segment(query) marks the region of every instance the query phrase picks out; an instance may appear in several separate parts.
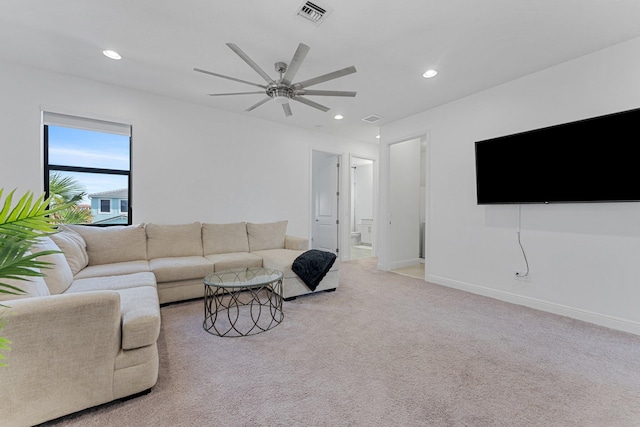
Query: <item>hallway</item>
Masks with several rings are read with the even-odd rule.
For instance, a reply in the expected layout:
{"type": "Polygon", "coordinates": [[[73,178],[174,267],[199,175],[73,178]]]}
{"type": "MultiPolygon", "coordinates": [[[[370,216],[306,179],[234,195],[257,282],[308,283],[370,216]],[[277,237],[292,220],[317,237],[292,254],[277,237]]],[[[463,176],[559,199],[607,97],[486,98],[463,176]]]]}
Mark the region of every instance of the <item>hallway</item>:
{"type": "Polygon", "coordinates": [[[407,276],[419,278],[424,280],[425,272],[425,265],[422,261],[421,263],[414,265],[406,267],[396,269],[392,269],[391,272],[407,276]]]}

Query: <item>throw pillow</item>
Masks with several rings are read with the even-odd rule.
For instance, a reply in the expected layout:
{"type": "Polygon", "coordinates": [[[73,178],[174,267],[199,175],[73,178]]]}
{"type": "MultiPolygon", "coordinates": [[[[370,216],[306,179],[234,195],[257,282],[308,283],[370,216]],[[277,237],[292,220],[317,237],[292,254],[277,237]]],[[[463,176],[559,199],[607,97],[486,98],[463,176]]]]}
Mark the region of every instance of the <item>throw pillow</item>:
{"type": "MultiPolygon", "coordinates": [[[[60,294],[67,290],[73,280],[73,274],[69,265],[63,253],[58,253],[54,254],[46,255],[36,258],[42,262],[47,262],[51,264],[48,268],[42,268],[41,271],[44,275],[45,282],[51,294],[60,294]]],[[[50,237],[43,237],[31,247],[31,252],[35,254],[39,252],[52,250],[59,251],[61,250],[50,237]]]]}
{"type": "Polygon", "coordinates": [[[88,265],[89,259],[86,249],[86,243],[80,234],[67,227],[61,226],[58,233],[51,235],[51,238],[58,246],[62,250],[74,276],[88,265]]]}

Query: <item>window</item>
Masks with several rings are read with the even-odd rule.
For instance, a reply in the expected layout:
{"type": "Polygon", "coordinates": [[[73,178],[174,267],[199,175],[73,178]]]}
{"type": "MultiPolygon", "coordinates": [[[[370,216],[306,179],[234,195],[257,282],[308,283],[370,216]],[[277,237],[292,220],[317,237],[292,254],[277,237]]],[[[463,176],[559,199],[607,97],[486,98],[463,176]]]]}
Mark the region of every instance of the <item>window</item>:
{"type": "Polygon", "coordinates": [[[52,198],[52,206],[72,201],[75,205],[56,214],[64,223],[80,223],[100,225],[131,224],[130,208],[131,192],[131,129],[130,125],[47,112],[43,112],[45,192],[52,198]]]}
{"type": "Polygon", "coordinates": [[[109,200],[100,199],[100,205],[99,203],[100,208],[99,211],[101,214],[104,213],[111,213],[111,208],[110,210],[111,205],[111,201],[109,200]]]}

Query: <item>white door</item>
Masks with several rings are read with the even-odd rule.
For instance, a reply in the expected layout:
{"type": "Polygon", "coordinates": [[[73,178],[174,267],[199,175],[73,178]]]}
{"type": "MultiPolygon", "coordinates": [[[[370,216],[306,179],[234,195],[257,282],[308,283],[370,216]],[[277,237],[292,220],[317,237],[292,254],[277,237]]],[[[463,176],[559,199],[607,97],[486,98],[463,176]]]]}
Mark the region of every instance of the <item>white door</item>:
{"type": "Polygon", "coordinates": [[[334,154],[313,151],[313,158],[312,185],[313,191],[312,230],[312,248],[326,251],[338,254],[338,247],[339,225],[338,219],[339,177],[339,156],[334,154]]]}

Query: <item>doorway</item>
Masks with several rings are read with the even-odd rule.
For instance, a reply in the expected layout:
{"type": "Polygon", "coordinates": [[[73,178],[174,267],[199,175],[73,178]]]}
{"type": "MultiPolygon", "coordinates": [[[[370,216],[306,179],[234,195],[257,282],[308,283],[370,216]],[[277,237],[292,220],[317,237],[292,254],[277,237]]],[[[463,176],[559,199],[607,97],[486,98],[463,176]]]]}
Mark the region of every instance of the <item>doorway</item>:
{"type": "Polygon", "coordinates": [[[416,277],[424,278],[424,255],[426,176],[425,170],[426,138],[415,138],[389,145],[389,265],[391,271],[416,277]]]}
{"type": "Polygon", "coordinates": [[[350,161],[350,222],[349,226],[350,232],[350,259],[359,259],[372,257],[374,253],[373,249],[375,224],[374,219],[374,160],[356,156],[351,156],[350,161]]]}
{"type": "Polygon", "coordinates": [[[340,250],[339,239],[340,232],[339,215],[340,162],[342,157],[338,154],[312,150],[312,204],[311,208],[312,216],[312,226],[311,248],[331,252],[338,255],[340,250]]]}

